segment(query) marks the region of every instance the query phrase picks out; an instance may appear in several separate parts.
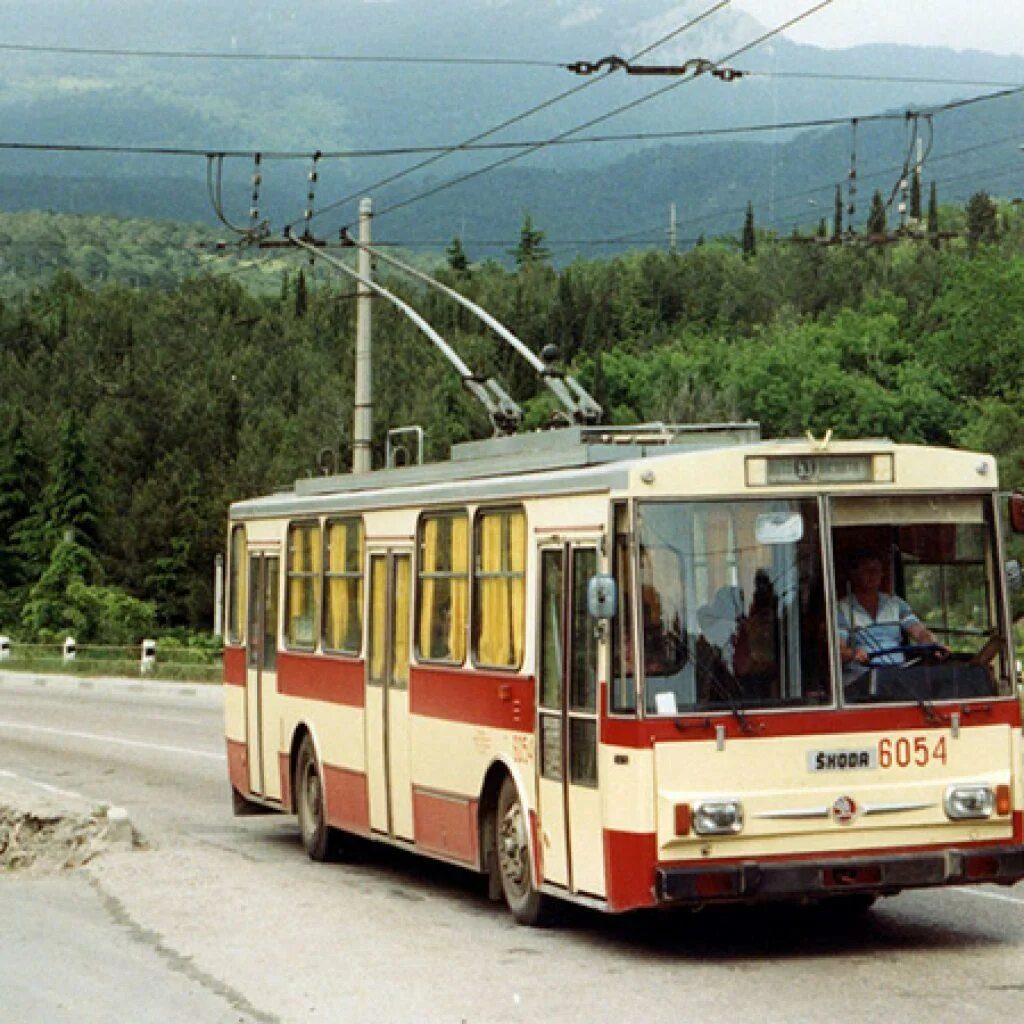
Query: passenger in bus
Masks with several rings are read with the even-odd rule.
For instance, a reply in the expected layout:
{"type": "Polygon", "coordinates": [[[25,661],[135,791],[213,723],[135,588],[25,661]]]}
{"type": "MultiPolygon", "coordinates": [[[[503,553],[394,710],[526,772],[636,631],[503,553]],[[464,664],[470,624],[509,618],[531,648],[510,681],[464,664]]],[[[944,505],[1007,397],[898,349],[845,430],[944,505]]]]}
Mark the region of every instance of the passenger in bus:
{"type": "Polygon", "coordinates": [[[845,665],[902,665],[907,657],[901,652],[891,650],[908,642],[916,644],[937,644],[939,658],[948,655],[949,648],[938,643],[933,634],[920,620],[906,601],[896,595],[882,591],[883,563],[881,556],[870,550],[862,550],[855,555],[852,564],[852,591],[838,602],[837,620],[841,659],[845,665]],[[885,655],[877,652],[893,651],[885,655]]]}
{"type": "Polygon", "coordinates": [[[437,660],[452,660],[452,624],[451,603],[443,600],[438,606],[431,623],[431,628],[429,658],[437,660]]]}

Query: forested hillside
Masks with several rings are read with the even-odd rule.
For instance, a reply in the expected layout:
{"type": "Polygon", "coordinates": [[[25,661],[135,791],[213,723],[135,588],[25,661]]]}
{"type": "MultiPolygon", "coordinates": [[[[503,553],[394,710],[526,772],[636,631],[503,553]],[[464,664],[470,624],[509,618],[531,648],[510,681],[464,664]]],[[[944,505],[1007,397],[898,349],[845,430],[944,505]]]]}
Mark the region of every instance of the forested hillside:
{"type": "MultiPolygon", "coordinates": [[[[307,264],[293,256],[283,281],[279,257],[260,292],[247,291],[234,274],[185,278],[165,265],[97,281],[84,264],[25,291],[7,274],[0,318],[0,633],[46,638],[73,629],[81,641],[133,642],[153,627],[210,627],[213,559],[223,545],[226,505],[313,473],[318,450],[331,447],[344,467],[350,459],[354,315],[349,284],[307,279],[307,264]]],[[[514,271],[492,262],[445,270],[446,278],[502,319],[535,349],[554,341],[614,421],[757,419],[769,435],[834,432],[994,450],[1007,486],[1024,484],[1024,217],[1018,207],[994,208],[978,201],[969,236],[942,243],[906,242],[888,246],[796,244],[758,234],[753,254],[731,240],[711,241],[682,254],[640,250],[609,261],[579,259],[559,272],[549,266],[540,236],[524,237],[514,271]]],[[[375,304],[375,419],[379,440],[387,426],[420,423],[426,428],[430,453],[441,458],[452,441],[486,434],[486,422],[441,358],[389,306],[375,304]]],[[[527,407],[530,427],[543,426],[550,411],[532,376],[450,302],[391,280],[459,350],[473,368],[495,373],[527,407]]],[[[168,254],[191,240],[187,230],[173,241],[153,226],[152,251],[168,254]]],[[[964,212],[944,209],[944,227],[964,226],[964,212]]]]}

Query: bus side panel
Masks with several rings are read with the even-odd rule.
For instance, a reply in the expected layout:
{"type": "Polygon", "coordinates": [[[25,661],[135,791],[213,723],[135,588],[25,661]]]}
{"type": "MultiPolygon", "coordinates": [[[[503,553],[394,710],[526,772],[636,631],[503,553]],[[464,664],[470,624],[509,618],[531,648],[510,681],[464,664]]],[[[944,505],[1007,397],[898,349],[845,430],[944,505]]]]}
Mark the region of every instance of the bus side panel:
{"type": "Polygon", "coordinates": [[[413,666],[410,672],[411,748],[411,776],[413,789],[415,842],[425,849],[474,865],[479,863],[478,799],[488,767],[498,758],[518,766],[530,789],[520,794],[528,812],[535,808],[533,755],[534,689],[533,678],[468,670],[413,666]]]}

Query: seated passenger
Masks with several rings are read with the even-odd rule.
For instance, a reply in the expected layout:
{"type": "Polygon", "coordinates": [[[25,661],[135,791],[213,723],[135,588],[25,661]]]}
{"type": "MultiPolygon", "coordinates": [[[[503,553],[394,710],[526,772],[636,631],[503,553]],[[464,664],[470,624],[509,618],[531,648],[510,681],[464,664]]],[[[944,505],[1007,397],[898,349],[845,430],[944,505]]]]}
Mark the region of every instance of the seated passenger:
{"type": "MultiPolygon", "coordinates": [[[[853,563],[852,592],[838,602],[837,613],[841,658],[844,664],[901,665],[907,660],[901,651],[878,656],[876,652],[887,651],[910,642],[917,644],[937,644],[934,635],[919,619],[906,601],[899,597],[882,591],[883,565],[881,557],[872,551],[862,551],[857,554],[853,563]]],[[[940,657],[949,654],[949,648],[938,643],[940,657]]]]}

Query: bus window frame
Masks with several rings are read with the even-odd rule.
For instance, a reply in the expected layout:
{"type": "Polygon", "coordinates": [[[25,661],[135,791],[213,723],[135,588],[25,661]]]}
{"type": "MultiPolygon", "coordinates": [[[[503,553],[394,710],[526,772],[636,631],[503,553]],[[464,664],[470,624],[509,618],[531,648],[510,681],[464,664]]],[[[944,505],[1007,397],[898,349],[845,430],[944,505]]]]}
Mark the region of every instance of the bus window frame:
{"type": "MultiPolygon", "coordinates": [[[[999,493],[994,491],[963,489],[882,492],[862,490],[823,493],[818,496],[822,505],[822,530],[826,538],[829,580],[826,589],[826,611],[832,623],[836,622],[836,605],[838,601],[838,583],[833,546],[832,500],[836,499],[889,498],[950,498],[977,497],[991,517],[993,543],[986,548],[986,562],[992,558],[992,586],[985,586],[990,598],[998,604],[991,618],[1004,638],[1009,692],[983,698],[985,702],[1018,700],[1018,684],[1008,588],[1005,572],[1000,570],[1005,564],[1005,537],[1000,518],[999,493]]],[[[836,627],[829,631],[836,690],[839,710],[911,707],[916,703],[912,700],[846,704],[842,690],[842,664],[836,627]]],[[[948,698],[928,701],[938,706],[962,704],[975,698],[948,698]]]]}
{"type": "MultiPolygon", "coordinates": [[[[822,564],[822,584],[825,596],[827,622],[834,622],[834,570],[831,547],[831,524],[827,499],[836,496],[831,492],[812,492],[778,490],[753,494],[749,491],[740,493],[692,496],[664,495],[630,499],[630,565],[634,583],[640,580],[639,553],[640,546],[637,535],[637,506],[672,503],[703,504],[735,504],[743,502],[762,502],[813,499],[817,505],[819,534],[818,551],[822,564]]],[[[742,707],[744,714],[769,715],[784,714],[833,713],[841,708],[838,632],[835,628],[826,629],[829,653],[831,701],[827,703],[782,707],[742,707]]],[[[648,713],[646,706],[646,685],[645,658],[636,657],[638,716],[618,715],[627,718],[639,717],[645,720],[662,721],[669,719],[707,719],[713,716],[729,716],[729,709],[699,710],[680,710],[670,717],[648,713]]],[[[642,643],[641,606],[634,593],[634,643],[642,643]]],[[[864,492],[877,497],[877,492],[864,492]]],[[[843,492],[842,497],[854,496],[843,492]]]]}
{"type": "Polygon", "coordinates": [[[321,525],[321,565],[320,622],[319,637],[320,649],[323,654],[358,660],[362,657],[365,643],[365,610],[367,585],[366,580],[366,541],[365,518],[361,514],[328,514],[321,525]],[[328,646],[326,640],[326,612],[328,583],[335,579],[358,579],[362,593],[356,603],[359,613],[359,640],[356,649],[334,648],[328,646]],[[358,567],[357,571],[328,572],[328,539],[331,526],[339,523],[358,523],[360,536],[359,545],[358,567]]]}
{"type": "MultiPolygon", "coordinates": [[[[470,622],[472,611],[471,581],[472,577],[472,532],[473,518],[467,505],[421,509],[417,515],[414,537],[412,611],[413,641],[411,648],[411,664],[460,668],[468,664],[470,646],[470,622]],[[465,518],[467,525],[466,571],[462,576],[466,581],[466,621],[463,633],[464,655],[461,660],[431,658],[420,650],[421,583],[423,576],[421,553],[422,549],[422,532],[425,520],[444,517],[455,518],[465,518]]],[[[431,578],[458,578],[460,574],[449,573],[431,578]]]]}
{"type": "MultiPolygon", "coordinates": [[[[636,539],[635,498],[615,498],[608,502],[609,513],[606,527],[608,572],[615,577],[616,559],[616,510],[622,507],[625,511],[627,546],[627,571],[629,575],[629,593],[631,601],[629,621],[626,626],[634,655],[633,696],[634,705],[632,710],[616,710],[613,699],[613,689],[617,667],[614,660],[615,644],[611,638],[606,645],[608,664],[606,676],[608,680],[604,711],[607,717],[627,721],[635,721],[640,718],[644,681],[641,673],[637,669],[637,639],[640,627],[638,605],[636,597],[638,562],[638,546],[636,539]]],[[[610,629],[615,631],[618,614],[610,621],[610,629]]]]}
{"type": "Polygon", "coordinates": [[[521,671],[526,658],[528,619],[528,590],[530,546],[529,537],[529,518],[525,505],[521,503],[503,503],[495,505],[478,505],[474,510],[470,520],[469,555],[469,586],[467,622],[468,634],[467,656],[469,665],[475,670],[491,672],[515,674],[521,671]],[[486,574],[488,578],[515,579],[518,575],[523,579],[522,626],[522,649],[517,665],[494,665],[479,660],[477,653],[476,619],[477,575],[476,567],[477,547],[477,527],[481,517],[486,515],[521,512],[524,521],[523,542],[523,569],[521,573],[508,572],[486,574]]]}
{"type": "Polygon", "coordinates": [[[320,518],[304,518],[286,521],[284,543],[284,565],[282,574],[285,591],[285,598],[279,610],[280,625],[279,642],[279,650],[301,653],[317,653],[320,641],[323,569],[323,528],[320,518]],[[297,578],[311,578],[313,582],[312,609],[314,618],[312,632],[313,642],[309,645],[291,644],[290,639],[291,605],[291,585],[293,573],[291,566],[292,552],[291,537],[293,529],[314,527],[317,531],[316,543],[309,550],[319,552],[321,563],[319,570],[300,571],[293,574],[297,578]]]}
{"type": "Polygon", "coordinates": [[[243,581],[243,575],[247,570],[247,550],[248,544],[247,531],[244,523],[233,523],[230,528],[228,542],[227,575],[226,597],[227,603],[225,618],[226,628],[226,642],[228,646],[245,647],[247,642],[248,597],[247,580],[243,581]],[[235,552],[235,536],[241,536],[240,552],[235,552]],[[232,612],[236,605],[237,599],[238,621],[232,622],[232,612]],[[236,558],[236,554],[240,554],[240,558],[236,558]],[[240,597],[236,591],[241,591],[240,597]]]}

